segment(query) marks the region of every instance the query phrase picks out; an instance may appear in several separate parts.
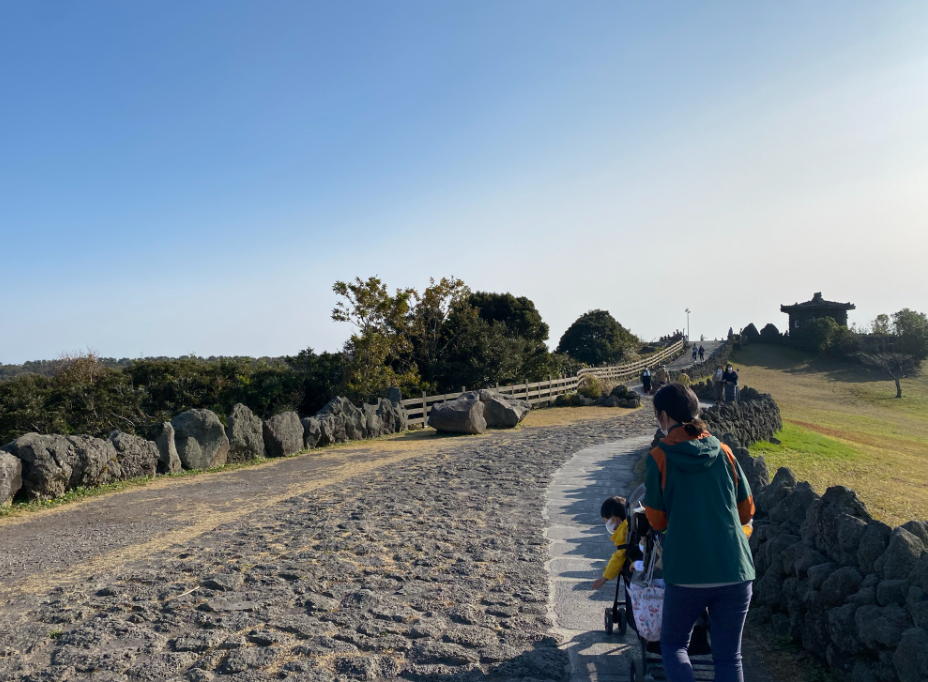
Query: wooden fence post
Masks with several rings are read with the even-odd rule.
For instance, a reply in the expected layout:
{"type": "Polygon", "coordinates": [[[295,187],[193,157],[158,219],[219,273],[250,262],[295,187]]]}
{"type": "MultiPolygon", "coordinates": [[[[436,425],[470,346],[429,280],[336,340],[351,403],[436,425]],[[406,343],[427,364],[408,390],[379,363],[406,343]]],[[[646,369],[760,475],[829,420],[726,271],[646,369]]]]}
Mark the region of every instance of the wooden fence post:
{"type": "Polygon", "coordinates": [[[427,394],[424,389],[422,392],[422,398],[423,420],[423,429],[426,426],[428,418],[427,398],[427,394]]]}

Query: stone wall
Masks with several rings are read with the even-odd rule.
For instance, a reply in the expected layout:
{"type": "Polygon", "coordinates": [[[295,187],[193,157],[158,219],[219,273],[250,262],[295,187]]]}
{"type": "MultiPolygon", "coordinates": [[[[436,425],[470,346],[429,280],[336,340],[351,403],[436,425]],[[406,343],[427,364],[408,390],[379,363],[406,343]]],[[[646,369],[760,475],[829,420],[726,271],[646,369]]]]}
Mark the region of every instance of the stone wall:
{"type": "Polygon", "coordinates": [[[769,625],[777,635],[791,639],[812,654],[822,659],[836,676],[854,682],[926,682],[928,674],[928,522],[913,520],[895,529],[873,518],[851,488],[832,486],[820,497],[807,482],[798,482],[789,468],[780,468],[770,483],[763,457],[751,457],[745,445],[772,437],[781,424],[779,410],[771,397],[746,388],[740,404],[718,406],[702,413],[712,431],[731,446],[753,490],[757,511],[750,543],[757,573],[752,604],[752,622],[769,625]]]}
{"type": "Polygon", "coordinates": [[[894,529],[872,518],[854,492],[847,487],[831,487],[820,497],[807,482],[797,482],[790,469],[780,468],[772,482],[756,493],[757,514],[751,544],[757,571],[753,601],[760,622],[769,623],[778,635],[790,638],[815,655],[823,658],[835,674],[856,682],[924,682],[928,674],[928,523],[914,520],[894,529]]]}
{"type": "Polygon", "coordinates": [[[407,430],[407,414],[401,403],[385,399],[358,408],[345,398],[334,398],[317,415],[301,420],[296,412],[285,412],[263,421],[242,404],[234,406],[224,425],[211,410],[192,409],[152,428],[149,440],[114,430],[107,439],[84,436],[28,433],[0,447],[0,506],[10,504],[17,495],[29,500],[47,500],[59,497],[78,487],[96,486],[140,477],[175,473],[182,469],[205,469],[267,456],[286,456],[304,450],[347,441],[374,438],[407,430]]]}
{"type": "Polygon", "coordinates": [[[721,438],[727,434],[732,435],[739,445],[746,447],[761,440],[771,440],[782,427],[781,415],[777,404],[769,394],[762,394],[753,389],[746,387],[741,391],[740,402],[734,403],[719,404],[702,411],[702,419],[708,424],[710,432],[721,438]]]}

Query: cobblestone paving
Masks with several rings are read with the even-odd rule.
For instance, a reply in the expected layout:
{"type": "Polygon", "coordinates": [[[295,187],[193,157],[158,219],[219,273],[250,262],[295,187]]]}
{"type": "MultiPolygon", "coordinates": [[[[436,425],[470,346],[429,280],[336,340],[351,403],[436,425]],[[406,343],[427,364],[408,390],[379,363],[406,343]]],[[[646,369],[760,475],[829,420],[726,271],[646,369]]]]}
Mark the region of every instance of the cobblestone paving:
{"type": "Polygon", "coordinates": [[[404,460],[307,493],[258,505],[248,514],[139,560],[99,567],[95,575],[47,589],[12,595],[8,584],[0,614],[0,680],[294,680],[448,679],[465,680],[568,680],[570,669],[549,615],[545,493],[555,471],[576,452],[597,444],[648,434],[654,426],[650,409],[618,418],[497,434],[489,438],[455,439],[446,452],[404,460]]]}

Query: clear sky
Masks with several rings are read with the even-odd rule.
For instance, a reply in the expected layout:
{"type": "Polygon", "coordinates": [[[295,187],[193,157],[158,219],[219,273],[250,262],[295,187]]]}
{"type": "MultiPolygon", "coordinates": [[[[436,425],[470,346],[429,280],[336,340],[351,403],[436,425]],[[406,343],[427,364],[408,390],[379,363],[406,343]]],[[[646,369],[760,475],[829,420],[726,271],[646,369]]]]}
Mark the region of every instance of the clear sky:
{"type": "Polygon", "coordinates": [[[580,313],[602,307],[647,339],[683,326],[690,306],[693,335],[716,336],[749,323],[786,325],[778,305],[811,299],[813,293],[858,304],[851,322],[907,307],[928,310],[928,2],[548,2],[543,0],[382,2],[94,0],[83,2],[6,0],[0,4],[0,363],[56,357],[60,352],[90,347],[107,356],[278,354],[339,349],[350,328],[330,320],[333,281],[378,274],[392,286],[426,286],[429,277],[455,275],[477,290],[506,291],[534,300],[556,339],[580,313]]]}

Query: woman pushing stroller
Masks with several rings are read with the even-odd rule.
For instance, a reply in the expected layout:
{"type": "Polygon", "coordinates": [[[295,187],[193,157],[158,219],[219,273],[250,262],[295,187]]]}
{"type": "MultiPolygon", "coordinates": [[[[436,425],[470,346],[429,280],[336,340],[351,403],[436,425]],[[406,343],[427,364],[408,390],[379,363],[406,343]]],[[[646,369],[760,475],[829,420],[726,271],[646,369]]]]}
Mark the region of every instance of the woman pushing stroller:
{"type": "Polygon", "coordinates": [[[741,655],[741,636],[751,597],[751,585],[755,575],[752,558],[743,526],[750,523],[754,512],[751,490],[737,461],[729,448],[709,433],[704,422],[700,420],[698,399],[691,389],[676,383],[662,387],[653,399],[655,414],[664,437],[647,456],[644,507],[651,529],[664,530],[662,566],[666,585],[661,626],[661,659],[669,682],[691,682],[694,678],[687,650],[694,624],[707,609],[712,630],[712,654],[717,682],[743,682],[741,655]]]}

